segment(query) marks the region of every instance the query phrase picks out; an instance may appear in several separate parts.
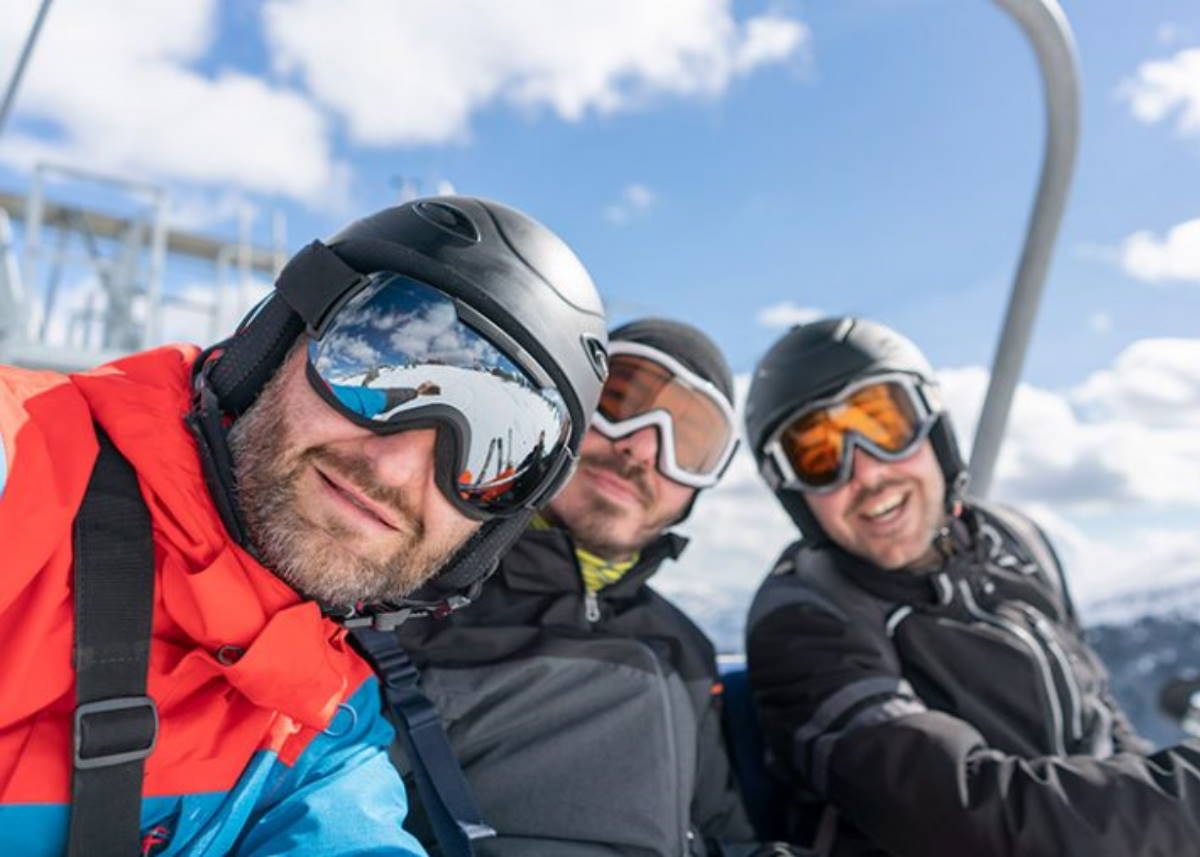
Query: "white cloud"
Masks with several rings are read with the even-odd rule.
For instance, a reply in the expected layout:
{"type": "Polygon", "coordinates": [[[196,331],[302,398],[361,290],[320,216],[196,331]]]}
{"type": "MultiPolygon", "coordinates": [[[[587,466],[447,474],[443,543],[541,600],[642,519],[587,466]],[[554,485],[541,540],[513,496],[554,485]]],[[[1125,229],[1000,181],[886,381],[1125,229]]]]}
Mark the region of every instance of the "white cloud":
{"type": "Polygon", "coordinates": [[[618,201],[606,206],[604,210],[605,219],[617,225],[623,225],[635,216],[645,212],[654,205],[657,199],[657,194],[647,186],[637,183],[632,183],[625,186],[622,190],[618,201]]]}
{"type": "MultiPolygon", "coordinates": [[[[1172,228],[1162,241],[1146,230],[1132,234],[1123,242],[1120,251],[1121,264],[1127,274],[1145,282],[1161,282],[1171,280],[1200,282],[1200,217],[1179,224],[1172,228]]],[[[1196,71],[1200,75],[1200,65],[1196,71]]]]}
{"type": "Polygon", "coordinates": [[[1200,135],[1200,48],[1189,48],[1180,51],[1170,59],[1145,62],[1138,69],[1134,78],[1124,81],[1118,89],[1118,95],[1129,103],[1133,115],[1140,121],[1153,124],[1177,114],[1177,129],[1180,134],[1200,135]]]}
{"type": "MultiPolygon", "coordinates": [[[[332,160],[327,121],[305,96],[230,68],[203,75],[194,67],[209,51],[215,37],[215,0],[180,0],[167,4],[146,0],[115,0],[109,3],[63,3],[52,7],[26,75],[17,107],[19,114],[45,124],[53,131],[32,136],[15,132],[10,123],[2,149],[4,161],[24,169],[41,159],[65,162],[124,175],[181,180],[209,185],[234,183],[253,192],[281,194],[314,202],[345,180],[345,167],[332,160]]],[[[16,56],[32,17],[32,2],[28,18],[18,14],[0,15],[0,57],[16,56]]]]}
{"type": "MultiPolygon", "coordinates": [[[[1110,369],[1099,372],[1071,391],[1055,392],[1023,384],[1018,387],[995,473],[994,496],[1018,503],[1045,502],[1075,514],[1110,514],[1124,504],[1153,504],[1163,509],[1175,504],[1200,505],[1200,434],[1194,427],[1200,419],[1200,383],[1187,384],[1178,372],[1182,342],[1200,348],[1200,340],[1143,340],[1121,354],[1110,369]]],[[[947,403],[963,441],[964,453],[969,451],[987,383],[987,370],[974,367],[940,371],[947,403]]]]}
{"type": "Polygon", "coordinates": [[[635,107],[655,95],[718,95],[735,79],[765,65],[800,55],[810,38],[805,24],[775,13],[736,21],[729,0],[677,0],[667,3],[646,3],[641,0],[577,0],[549,3],[538,0],[449,0],[440,3],[357,0],[334,4],[317,0],[271,0],[263,8],[264,27],[277,71],[301,79],[319,101],[346,118],[352,139],[370,145],[441,143],[466,137],[473,113],[497,102],[533,110],[549,109],[568,122],[592,113],[603,115],[635,107]]]}
{"type": "MultiPolygon", "coordinates": [[[[1096,372],[1072,392],[1072,400],[1096,419],[1117,419],[1135,422],[1149,429],[1185,427],[1200,428],[1200,339],[1184,338],[1143,339],[1130,345],[1118,355],[1112,368],[1096,372]]],[[[1200,502],[1200,489],[1195,495],[1200,502]]]]}
{"type": "Polygon", "coordinates": [[[1112,537],[1100,538],[1091,535],[1044,503],[1031,503],[1022,507],[1047,533],[1068,573],[1075,601],[1085,622],[1123,619],[1145,609],[1148,591],[1167,589],[1178,584],[1200,580],[1200,533],[1192,529],[1157,526],[1139,526],[1123,528],[1112,537]]]}
{"type": "Polygon", "coordinates": [[[755,318],[759,325],[770,328],[787,328],[808,323],[825,317],[826,313],[818,309],[800,306],[790,300],[786,300],[761,309],[755,318]]]}
{"type": "MultiPolygon", "coordinates": [[[[1026,509],[1046,528],[1068,564],[1077,600],[1084,606],[1120,592],[1200,578],[1200,534],[1194,526],[1200,508],[1200,339],[1135,341],[1108,366],[1071,389],[1055,391],[1020,384],[997,468],[993,496],[1026,509]]],[[[740,650],[742,622],[752,594],[784,546],[796,537],[796,529],[760,480],[748,451],[740,450],[722,484],[703,495],[685,529],[694,541],[679,562],[664,569],[656,585],[696,616],[724,650],[740,650]]],[[[946,402],[958,429],[964,454],[968,454],[988,378],[987,369],[970,367],[940,371],[946,402]]],[[[737,378],[739,409],[746,389],[746,376],[737,378]]]]}

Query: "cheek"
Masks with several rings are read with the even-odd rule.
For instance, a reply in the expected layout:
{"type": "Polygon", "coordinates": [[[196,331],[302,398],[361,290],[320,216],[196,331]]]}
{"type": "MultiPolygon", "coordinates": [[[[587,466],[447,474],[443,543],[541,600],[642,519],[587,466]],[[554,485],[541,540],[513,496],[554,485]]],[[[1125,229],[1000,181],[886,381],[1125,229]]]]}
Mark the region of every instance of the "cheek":
{"type": "Polygon", "coordinates": [[[655,526],[661,521],[674,521],[680,516],[696,494],[696,489],[685,486],[666,478],[654,470],[653,477],[655,482],[657,514],[653,515],[655,526]]]}
{"type": "Polygon", "coordinates": [[[581,457],[591,454],[604,454],[610,451],[613,443],[593,429],[589,428],[585,433],[581,444],[579,454],[581,457]]]}
{"type": "Polygon", "coordinates": [[[468,518],[456,509],[443,495],[432,479],[426,487],[423,522],[428,536],[437,542],[450,543],[463,541],[482,525],[480,523],[468,518]]]}
{"type": "Polygon", "coordinates": [[[850,494],[845,486],[829,493],[806,493],[804,496],[809,508],[822,526],[827,531],[837,532],[843,529],[841,523],[849,504],[850,494]]]}
{"type": "Polygon", "coordinates": [[[293,362],[285,368],[289,373],[279,405],[286,413],[285,417],[289,437],[299,449],[305,449],[336,441],[350,434],[362,433],[323,400],[312,387],[305,373],[306,360],[294,357],[293,362]]]}

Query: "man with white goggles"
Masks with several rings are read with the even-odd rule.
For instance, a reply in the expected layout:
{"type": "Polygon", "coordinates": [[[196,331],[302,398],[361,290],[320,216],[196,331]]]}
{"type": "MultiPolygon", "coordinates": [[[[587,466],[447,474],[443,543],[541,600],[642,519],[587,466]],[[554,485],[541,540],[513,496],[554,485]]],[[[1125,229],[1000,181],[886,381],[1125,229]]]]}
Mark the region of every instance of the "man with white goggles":
{"type": "Polygon", "coordinates": [[[525,350],[469,306],[418,280],[394,273],[378,272],[368,276],[363,284],[331,317],[326,327],[308,342],[308,380],[320,396],[351,421],[382,435],[426,426],[438,429],[437,483],[447,499],[469,517],[479,521],[533,503],[567,463],[571,418],[566,404],[548,375],[525,350]]]}
{"type": "Polygon", "coordinates": [[[592,426],[601,435],[614,442],[652,425],[657,431],[657,469],[664,476],[682,485],[699,489],[716,485],[738,445],[734,430],[734,413],[727,395],[713,383],[660,349],[635,342],[613,341],[610,347],[610,370],[592,426]]]}
{"type": "Polygon", "coordinates": [[[869,376],[855,381],[831,396],[805,404],[784,419],[769,437],[763,449],[778,471],[782,488],[820,493],[832,491],[847,483],[853,476],[854,448],[861,448],[879,460],[889,462],[907,458],[927,436],[941,410],[940,395],[935,385],[909,373],[897,372],[869,376]]]}
{"type": "Polygon", "coordinates": [[[715,484],[733,452],[732,375],[716,344],[693,326],[664,319],[640,319],[609,332],[610,371],[592,427],[583,437],[575,473],[507,553],[472,607],[437,623],[405,624],[398,633],[422,672],[422,683],[439,709],[454,718],[450,738],[476,794],[482,815],[497,832],[488,854],[784,854],[780,850],[756,849],[722,738],[718,671],[712,644],[691,620],[649,585],[664,563],[677,558],[687,542],[670,529],[686,517],[700,489],[715,484]]]}

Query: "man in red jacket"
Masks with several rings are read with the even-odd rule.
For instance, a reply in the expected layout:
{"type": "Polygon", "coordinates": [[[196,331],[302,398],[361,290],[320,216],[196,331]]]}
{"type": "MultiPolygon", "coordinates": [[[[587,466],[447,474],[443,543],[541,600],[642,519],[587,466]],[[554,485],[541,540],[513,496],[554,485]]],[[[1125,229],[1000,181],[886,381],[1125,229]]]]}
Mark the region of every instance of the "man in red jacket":
{"type": "Polygon", "coordinates": [[[187,347],[160,348],[75,376],[0,367],[0,749],[0,840],[13,854],[362,854],[422,855],[426,852],[401,827],[408,803],[385,752],[393,737],[371,669],[348,644],[344,625],[457,606],[476,591],[500,552],[567,475],[604,377],[604,318],[590,278],[568,246],[522,213],[482,200],[452,197],[417,201],[353,223],[325,245],[316,241],[289,262],[270,297],[232,338],[203,352],[187,347]],[[140,657],[140,691],[95,693],[140,657]],[[147,627],[141,639],[103,639],[143,606],[147,627]],[[501,481],[486,460],[500,438],[508,468],[501,481]],[[121,575],[143,573],[146,586],[131,589],[121,575]]]}

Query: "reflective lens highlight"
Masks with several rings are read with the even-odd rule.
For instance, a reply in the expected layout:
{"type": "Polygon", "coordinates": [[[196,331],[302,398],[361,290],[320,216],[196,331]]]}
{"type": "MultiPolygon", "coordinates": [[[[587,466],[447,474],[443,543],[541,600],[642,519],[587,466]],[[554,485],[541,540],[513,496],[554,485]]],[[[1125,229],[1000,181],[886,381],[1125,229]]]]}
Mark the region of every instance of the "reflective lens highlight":
{"type": "Polygon", "coordinates": [[[895,381],[884,381],[860,386],[836,401],[803,411],[786,423],[778,435],[779,449],[799,481],[810,488],[828,487],[849,477],[850,436],[857,436],[869,450],[883,453],[888,457],[900,457],[907,453],[923,435],[926,426],[909,386],[895,381]]]}
{"type": "Polygon", "coordinates": [[[457,499],[479,510],[496,513],[517,507],[540,489],[554,468],[570,434],[570,414],[558,390],[542,387],[486,337],[459,319],[454,301],[436,289],[401,275],[379,272],[339,310],[321,337],[308,342],[309,367],[320,383],[316,387],[330,403],[359,423],[384,432],[427,423],[453,435],[458,458],[451,482],[457,499]]]}
{"type": "Polygon", "coordinates": [[[720,464],[732,435],[732,426],[718,405],[711,396],[684,383],[668,368],[646,357],[616,353],[610,358],[610,374],[602,392],[599,408],[600,413],[613,424],[656,410],[665,411],[670,417],[673,428],[674,459],[678,467],[693,474],[709,474],[720,464]]]}

